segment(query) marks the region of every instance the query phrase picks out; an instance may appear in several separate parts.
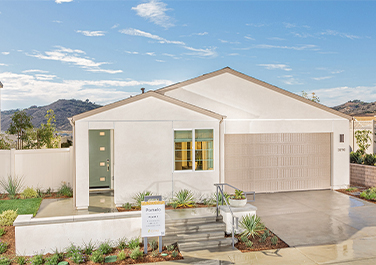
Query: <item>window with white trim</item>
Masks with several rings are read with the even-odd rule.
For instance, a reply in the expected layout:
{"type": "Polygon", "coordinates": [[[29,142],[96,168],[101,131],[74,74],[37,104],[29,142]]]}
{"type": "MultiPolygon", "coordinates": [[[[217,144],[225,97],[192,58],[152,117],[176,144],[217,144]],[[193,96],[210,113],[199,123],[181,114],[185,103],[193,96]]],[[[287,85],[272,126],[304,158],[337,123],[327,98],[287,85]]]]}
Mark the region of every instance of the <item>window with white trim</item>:
{"type": "Polygon", "coordinates": [[[175,171],[189,170],[198,171],[209,170],[213,170],[214,166],[213,151],[213,129],[198,129],[194,130],[178,130],[174,131],[175,171]],[[193,143],[193,138],[194,140],[194,146],[193,143]]]}

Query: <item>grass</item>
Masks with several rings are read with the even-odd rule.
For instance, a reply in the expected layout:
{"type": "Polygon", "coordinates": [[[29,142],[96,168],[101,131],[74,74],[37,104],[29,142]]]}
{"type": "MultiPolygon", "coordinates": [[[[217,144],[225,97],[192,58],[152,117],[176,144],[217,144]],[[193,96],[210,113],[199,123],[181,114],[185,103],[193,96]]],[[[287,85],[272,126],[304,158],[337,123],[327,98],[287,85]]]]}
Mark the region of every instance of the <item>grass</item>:
{"type": "Polygon", "coordinates": [[[17,213],[20,215],[21,214],[33,214],[33,216],[35,216],[39,208],[42,201],[42,198],[33,198],[31,199],[24,199],[4,200],[0,200],[0,213],[6,210],[16,210],[18,209],[17,213]]]}

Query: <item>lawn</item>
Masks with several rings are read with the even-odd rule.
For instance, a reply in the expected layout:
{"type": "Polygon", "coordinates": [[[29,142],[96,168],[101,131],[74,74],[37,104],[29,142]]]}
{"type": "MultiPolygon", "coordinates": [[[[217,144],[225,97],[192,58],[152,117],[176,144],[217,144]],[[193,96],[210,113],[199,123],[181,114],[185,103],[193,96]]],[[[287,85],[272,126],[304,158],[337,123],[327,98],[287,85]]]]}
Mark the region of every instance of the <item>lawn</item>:
{"type": "Polygon", "coordinates": [[[18,209],[17,213],[20,215],[21,214],[33,214],[33,216],[35,216],[39,208],[42,201],[42,198],[34,198],[30,199],[22,199],[4,200],[0,200],[0,213],[1,213],[6,210],[16,210],[18,209]]]}

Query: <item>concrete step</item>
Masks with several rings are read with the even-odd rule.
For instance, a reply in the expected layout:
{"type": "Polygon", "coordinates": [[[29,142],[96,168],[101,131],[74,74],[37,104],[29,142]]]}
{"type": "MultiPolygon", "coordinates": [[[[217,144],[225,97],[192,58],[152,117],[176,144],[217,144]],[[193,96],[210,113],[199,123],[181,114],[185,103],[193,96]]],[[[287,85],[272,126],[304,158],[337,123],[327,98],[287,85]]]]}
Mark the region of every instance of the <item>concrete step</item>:
{"type": "Polygon", "coordinates": [[[166,227],[171,227],[176,226],[187,225],[200,224],[214,222],[221,222],[223,221],[223,217],[222,216],[218,216],[218,217],[214,215],[215,216],[201,217],[186,218],[180,219],[166,220],[165,223],[166,227]]]}
{"type": "Polygon", "coordinates": [[[177,242],[182,243],[195,241],[205,241],[223,239],[225,234],[224,231],[216,231],[212,232],[206,232],[196,233],[180,234],[164,236],[163,239],[163,244],[166,245],[172,244],[177,242]]]}
{"type": "Polygon", "coordinates": [[[166,227],[166,236],[171,236],[181,234],[188,234],[204,232],[209,232],[222,231],[224,232],[226,228],[226,224],[222,222],[213,222],[209,223],[193,224],[188,225],[172,226],[166,227]]]}
{"type": "MultiPolygon", "coordinates": [[[[221,247],[226,246],[231,246],[232,244],[232,238],[230,237],[228,238],[224,238],[215,240],[201,241],[192,242],[178,243],[178,246],[180,251],[192,251],[206,249],[221,247]]],[[[237,243],[237,239],[235,237],[235,244],[237,243]]]]}

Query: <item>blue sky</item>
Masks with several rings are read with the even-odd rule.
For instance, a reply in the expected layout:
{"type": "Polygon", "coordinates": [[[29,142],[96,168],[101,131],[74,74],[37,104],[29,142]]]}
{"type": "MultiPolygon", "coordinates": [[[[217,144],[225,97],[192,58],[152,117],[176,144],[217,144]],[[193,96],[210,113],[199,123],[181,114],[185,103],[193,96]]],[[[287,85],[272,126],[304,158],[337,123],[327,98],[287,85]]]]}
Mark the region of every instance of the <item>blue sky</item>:
{"type": "Polygon", "coordinates": [[[355,99],[366,101],[376,101],[376,30],[376,1],[168,1],[91,1],[87,0],[11,1],[0,0],[0,80],[3,84],[1,109],[26,108],[32,105],[46,105],[58,99],[88,99],[99,104],[107,104],[139,93],[141,87],[154,90],[170,84],[186,80],[227,66],[261,80],[298,94],[303,90],[310,93],[314,91],[325,105],[334,106],[355,99]]]}

